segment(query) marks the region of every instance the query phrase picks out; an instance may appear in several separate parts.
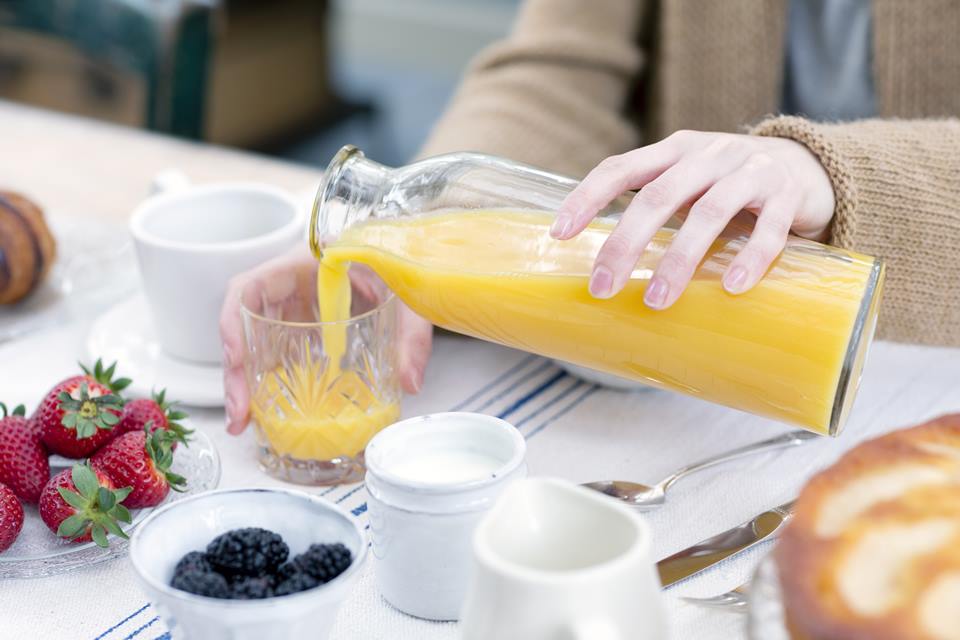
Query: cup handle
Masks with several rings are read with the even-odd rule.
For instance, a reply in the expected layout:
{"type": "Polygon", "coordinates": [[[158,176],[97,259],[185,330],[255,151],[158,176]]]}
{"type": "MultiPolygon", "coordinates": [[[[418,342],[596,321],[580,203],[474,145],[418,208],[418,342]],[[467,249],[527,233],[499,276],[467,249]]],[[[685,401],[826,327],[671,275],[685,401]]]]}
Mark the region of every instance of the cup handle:
{"type": "Polygon", "coordinates": [[[564,640],[625,640],[617,627],[610,619],[604,618],[587,618],[573,621],[566,629],[564,640]]]}
{"type": "Polygon", "coordinates": [[[174,168],[169,168],[160,172],[153,177],[150,187],[150,195],[154,195],[162,193],[168,193],[181,190],[190,186],[191,182],[187,175],[181,170],[174,168]]]}

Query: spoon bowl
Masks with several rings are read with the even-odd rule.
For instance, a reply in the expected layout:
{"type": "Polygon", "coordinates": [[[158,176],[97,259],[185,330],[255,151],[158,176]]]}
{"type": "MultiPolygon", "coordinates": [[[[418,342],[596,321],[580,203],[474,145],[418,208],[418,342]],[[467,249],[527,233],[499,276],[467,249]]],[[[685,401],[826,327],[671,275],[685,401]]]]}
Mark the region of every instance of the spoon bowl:
{"type": "Polygon", "coordinates": [[[659,485],[649,486],[644,484],[625,481],[597,481],[582,484],[586,487],[622,501],[642,511],[651,510],[660,506],[666,501],[666,491],[659,485]]]}

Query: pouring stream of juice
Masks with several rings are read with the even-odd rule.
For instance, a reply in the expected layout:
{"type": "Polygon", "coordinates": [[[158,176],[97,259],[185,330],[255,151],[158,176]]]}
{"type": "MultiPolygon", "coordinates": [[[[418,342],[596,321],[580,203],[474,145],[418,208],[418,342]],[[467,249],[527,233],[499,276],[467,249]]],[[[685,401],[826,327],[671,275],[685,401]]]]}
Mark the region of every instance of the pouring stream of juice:
{"type": "MultiPolygon", "coordinates": [[[[325,321],[346,317],[349,307],[346,264],[359,261],[373,268],[395,293],[419,314],[441,327],[616,374],[825,433],[830,431],[842,375],[858,376],[866,347],[851,358],[852,371],[842,372],[861,309],[865,287],[882,276],[872,260],[850,252],[848,260],[826,261],[814,249],[794,251],[790,261],[778,260],[754,290],[736,297],[725,292],[720,284],[722,269],[743,245],[743,239],[718,239],[682,297],[668,310],[652,311],[641,300],[652,270],[672,239],[673,230],[662,230],[647,249],[625,289],[611,300],[595,300],[587,290],[593,259],[612,228],[611,222],[598,220],[573,240],[556,241],[547,234],[554,215],[545,212],[510,210],[440,212],[422,216],[370,220],[345,229],[339,238],[323,248],[319,282],[322,317],[325,321]]],[[[323,337],[327,345],[337,345],[342,338],[334,324],[323,337]]],[[[873,300],[864,331],[872,331],[878,295],[873,300]]]]}

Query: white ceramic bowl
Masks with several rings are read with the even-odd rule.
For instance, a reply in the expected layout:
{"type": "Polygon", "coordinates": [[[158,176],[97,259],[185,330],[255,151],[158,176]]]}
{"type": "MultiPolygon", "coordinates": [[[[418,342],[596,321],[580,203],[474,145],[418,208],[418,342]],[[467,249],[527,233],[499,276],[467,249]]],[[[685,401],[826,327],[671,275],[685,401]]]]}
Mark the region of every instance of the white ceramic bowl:
{"type": "Polygon", "coordinates": [[[368,543],[364,532],[353,517],[324,499],[298,491],[274,489],[230,489],[208,492],[178,501],[154,512],[138,527],[130,542],[130,558],[142,588],[173,633],[173,637],[194,640],[281,640],[307,638],[321,640],[328,637],[340,605],[354,583],[367,554],[368,543]],[[223,600],[194,595],[172,588],[169,584],[177,561],[189,551],[203,550],[214,537],[232,529],[245,527],[261,527],[279,533],[289,546],[291,556],[304,551],[313,543],[343,543],[353,553],[353,563],[344,573],[321,587],[290,595],[260,600],[223,600]]]}

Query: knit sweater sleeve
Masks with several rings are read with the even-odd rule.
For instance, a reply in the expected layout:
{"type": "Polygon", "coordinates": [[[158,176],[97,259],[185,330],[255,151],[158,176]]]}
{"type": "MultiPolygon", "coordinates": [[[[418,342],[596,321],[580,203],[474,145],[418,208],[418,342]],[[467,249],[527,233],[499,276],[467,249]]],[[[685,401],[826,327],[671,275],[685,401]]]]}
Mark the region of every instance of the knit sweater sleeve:
{"type": "Polygon", "coordinates": [[[807,146],[818,157],[832,180],[836,201],[830,242],[841,247],[883,258],[887,266],[887,283],[881,310],[879,336],[899,341],[960,346],[960,260],[956,259],[960,242],[960,120],[867,120],[838,124],[820,124],[796,117],[780,116],[765,121],[752,130],[753,134],[791,138],[807,146]]]}
{"type": "Polygon", "coordinates": [[[635,0],[600,0],[591,3],[580,0],[529,0],[524,3],[510,36],[481,53],[474,61],[452,101],[418,155],[422,157],[466,149],[503,156],[569,175],[582,176],[604,157],[638,146],[635,124],[626,116],[624,106],[634,97],[629,94],[642,67],[643,56],[637,43],[639,31],[648,3],[635,0]]]}

